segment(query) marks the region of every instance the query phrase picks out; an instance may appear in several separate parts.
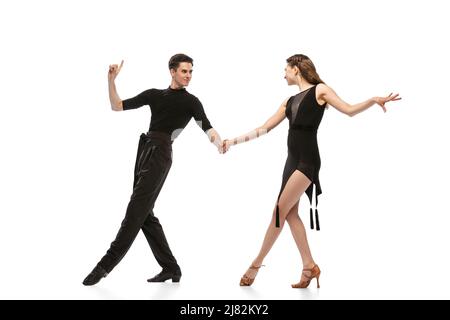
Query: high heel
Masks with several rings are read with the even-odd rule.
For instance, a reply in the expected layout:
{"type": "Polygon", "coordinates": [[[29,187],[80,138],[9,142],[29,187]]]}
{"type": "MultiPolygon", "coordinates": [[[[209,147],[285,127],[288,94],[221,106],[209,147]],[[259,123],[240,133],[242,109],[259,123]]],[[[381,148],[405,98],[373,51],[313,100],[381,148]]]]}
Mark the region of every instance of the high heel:
{"type": "MultiPolygon", "coordinates": [[[[251,278],[244,274],[241,278],[240,282],[240,286],[251,286],[255,279],[256,275],[255,273],[255,277],[251,278]]],[[[264,265],[256,266],[252,265],[248,268],[254,270],[259,270],[262,266],[266,266],[264,265]]]]}
{"type": "Polygon", "coordinates": [[[309,285],[312,279],[316,278],[317,286],[317,288],[320,288],[319,279],[321,272],[320,268],[315,264],[312,268],[308,269],[303,269],[302,272],[302,276],[308,280],[302,280],[298,283],[294,284],[292,284],[292,288],[307,288],[309,285]],[[304,273],[307,272],[308,274],[304,273]]]}

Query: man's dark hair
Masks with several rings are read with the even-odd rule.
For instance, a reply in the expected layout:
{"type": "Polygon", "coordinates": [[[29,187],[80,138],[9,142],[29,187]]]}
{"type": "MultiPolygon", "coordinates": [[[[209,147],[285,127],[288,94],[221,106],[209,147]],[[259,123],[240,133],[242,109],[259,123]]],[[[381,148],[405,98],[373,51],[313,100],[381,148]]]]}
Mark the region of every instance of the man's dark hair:
{"type": "Polygon", "coordinates": [[[169,70],[172,69],[176,70],[181,62],[187,62],[192,64],[193,66],[193,59],[190,57],[184,54],[179,53],[181,54],[176,54],[170,58],[169,63],[169,70]]]}

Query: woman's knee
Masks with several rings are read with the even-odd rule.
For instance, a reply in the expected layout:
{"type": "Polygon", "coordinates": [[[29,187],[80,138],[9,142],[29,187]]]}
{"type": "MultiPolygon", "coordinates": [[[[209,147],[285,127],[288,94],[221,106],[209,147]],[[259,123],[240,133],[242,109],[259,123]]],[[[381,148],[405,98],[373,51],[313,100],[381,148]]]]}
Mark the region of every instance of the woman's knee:
{"type": "Polygon", "coordinates": [[[297,211],[293,212],[291,212],[286,216],[286,220],[289,224],[300,219],[299,215],[297,211]]]}
{"type": "Polygon", "coordinates": [[[294,213],[298,211],[298,201],[294,203],[294,204],[282,201],[281,200],[278,204],[279,211],[280,215],[280,218],[282,215],[285,219],[292,213],[294,213]]]}

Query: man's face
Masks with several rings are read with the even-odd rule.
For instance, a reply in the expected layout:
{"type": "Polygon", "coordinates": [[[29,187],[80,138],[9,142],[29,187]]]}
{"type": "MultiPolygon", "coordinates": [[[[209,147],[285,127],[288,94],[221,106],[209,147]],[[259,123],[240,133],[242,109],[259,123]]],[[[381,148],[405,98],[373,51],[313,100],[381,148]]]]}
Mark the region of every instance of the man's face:
{"type": "Polygon", "coordinates": [[[172,69],[170,70],[172,78],[178,86],[183,87],[188,86],[191,79],[193,70],[192,69],[192,64],[187,62],[181,62],[178,67],[177,70],[172,69]]]}

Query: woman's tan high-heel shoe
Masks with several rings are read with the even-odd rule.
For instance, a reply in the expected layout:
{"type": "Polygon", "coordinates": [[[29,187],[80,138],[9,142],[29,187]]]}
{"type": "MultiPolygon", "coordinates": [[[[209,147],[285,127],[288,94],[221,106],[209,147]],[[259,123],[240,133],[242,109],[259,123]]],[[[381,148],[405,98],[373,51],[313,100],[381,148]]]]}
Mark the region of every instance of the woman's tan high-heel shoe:
{"type": "MultiPolygon", "coordinates": [[[[256,275],[255,273],[255,277],[251,278],[244,274],[241,279],[240,282],[240,286],[251,286],[255,279],[256,275]]],[[[265,265],[256,266],[252,265],[248,268],[254,270],[258,270],[265,265]]]]}
{"type": "Polygon", "coordinates": [[[312,268],[308,269],[303,269],[302,272],[302,276],[308,280],[302,280],[298,283],[292,285],[292,288],[307,288],[313,278],[316,278],[317,284],[317,288],[320,288],[319,279],[321,272],[318,266],[319,265],[314,265],[312,268]]]}

